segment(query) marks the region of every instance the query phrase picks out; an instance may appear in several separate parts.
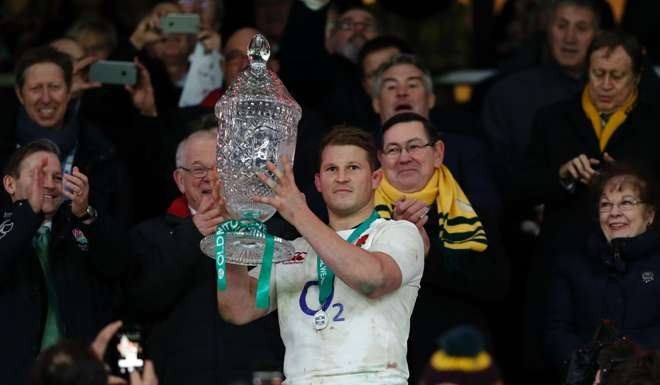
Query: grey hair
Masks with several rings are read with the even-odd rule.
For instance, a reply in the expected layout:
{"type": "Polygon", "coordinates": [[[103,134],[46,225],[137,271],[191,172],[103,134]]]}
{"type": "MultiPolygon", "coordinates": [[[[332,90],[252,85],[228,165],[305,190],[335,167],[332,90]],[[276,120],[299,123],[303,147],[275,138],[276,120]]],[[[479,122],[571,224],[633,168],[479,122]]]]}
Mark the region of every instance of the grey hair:
{"type": "Polygon", "coordinates": [[[397,65],[404,64],[409,64],[418,68],[423,74],[422,78],[424,87],[426,91],[432,94],[434,93],[433,88],[433,84],[430,72],[428,68],[424,66],[416,55],[402,53],[394,55],[387,61],[380,65],[374,78],[372,89],[372,95],[377,96],[382,91],[385,71],[397,65]]]}
{"type": "Polygon", "coordinates": [[[213,129],[206,129],[195,131],[186,137],[178,144],[176,152],[175,159],[176,168],[184,167],[184,161],[185,153],[187,149],[187,144],[194,138],[207,136],[215,138],[216,136],[216,131],[213,127],[213,129]]]}
{"type": "Polygon", "coordinates": [[[567,5],[575,6],[575,7],[588,9],[593,13],[596,30],[599,29],[602,22],[602,10],[598,4],[595,0],[551,0],[546,4],[548,15],[550,15],[550,21],[554,17],[554,13],[560,6],[567,5]]]}
{"type": "Polygon", "coordinates": [[[113,24],[102,19],[92,18],[88,18],[84,19],[80,19],[67,31],[66,36],[80,42],[82,37],[90,33],[101,35],[110,50],[114,50],[117,46],[118,38],[116,29],[113,24]]]}

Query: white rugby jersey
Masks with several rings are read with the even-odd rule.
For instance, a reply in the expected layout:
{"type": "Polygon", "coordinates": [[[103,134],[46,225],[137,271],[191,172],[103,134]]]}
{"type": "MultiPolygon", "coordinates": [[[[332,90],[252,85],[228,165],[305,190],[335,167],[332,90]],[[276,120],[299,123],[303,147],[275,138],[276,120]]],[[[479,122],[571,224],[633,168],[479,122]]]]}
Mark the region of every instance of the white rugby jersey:
{"type": "MultiPolygon", "coordinates": [[[[319,304],[317,274],[317,254],[303,237],[293,241],[295,252],[293,259],[273,266],[271,278],[271,310],[278,309],[281,336],[286,348],[284,364],[285,385],[333,384],[407,384],[408,372],[406,357],[407,339],[409,334],[410,320],[423,272],[424,254],[423,242],[417,228],[411,222],[377,219],[355,242],[366,250],[382,252],[392,257],[400,268],[402,275],[402,285],[398,290],[376,299],[370,299],[352,289],[335,276],[333,291],[323,305],[319,304]],[[329,323],[323,330],[317,330],[314,326],[314,314],[321,308],[326,312],[329,323]]],[[[336,232],[344,239],[348,238],[353,229],[336,232]]],[[[258,277],[260,269],[255,267],[249,274],[258,277]]]]}

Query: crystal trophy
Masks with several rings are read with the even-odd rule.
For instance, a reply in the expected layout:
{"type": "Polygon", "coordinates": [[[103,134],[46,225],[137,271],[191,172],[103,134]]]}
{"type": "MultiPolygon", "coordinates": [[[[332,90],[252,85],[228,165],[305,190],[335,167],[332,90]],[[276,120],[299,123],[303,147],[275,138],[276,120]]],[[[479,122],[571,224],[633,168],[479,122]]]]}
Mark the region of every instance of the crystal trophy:
{"type": "MultiPolygon", "coordinates": [[[[255,176],[259,172],[274,177],[265,167],[268,160],[282,169],[281,156],[285,154],[293,161],[296,142],[297,126],[301,116],[301,108],[290,95],[277,75],[267,68],[266,64],[270,54],[270,45],[264,36],[257,34],[252,38],[247,52],[250,64],[229,87],[214,107],[218,122],[217,149],[217,165],[222,187],[220,192],[226,202],[229,214],[241,224],[225,233],[223,243],[228,264],[255,265],[262,263],[267,233],[265,227],[257,228],[277,211],[271,206],[254,202],[253,196],[273,196],[273,191],[255,176]]],[[[293,246],[285,240],[274,236],[273,264],[290,259],[293,254],[293,246]]],[[[220,241],[214,235],[203,238],[200,245],[202,252],[215,259],[216,243],[220,241]]]]}

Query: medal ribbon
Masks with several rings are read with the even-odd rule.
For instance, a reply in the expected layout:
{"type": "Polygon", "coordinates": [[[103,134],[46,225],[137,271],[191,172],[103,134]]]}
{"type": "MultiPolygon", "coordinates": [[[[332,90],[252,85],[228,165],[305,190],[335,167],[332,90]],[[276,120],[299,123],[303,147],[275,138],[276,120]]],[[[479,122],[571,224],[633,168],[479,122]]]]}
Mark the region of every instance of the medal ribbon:
{"type": "Polygon", "coordinates": [[[242,233],[251,236],[265,238],[265,245],[262,260],[262,266],[257,284],[256,297],[256,307],[262,309],[267,309],[269,306],[269,286],[272,267],[272,261],[274,249],[274,239],[272,235],[268,233],[265,224],[257,220],[251,219],[245,219],[241,220],[228,220],[218,225],[215,233],[216,249],[217,290],[222,291],[226,289],[225,244],[225,235],[228,233],[242,233]]]}
{"type": "MultiPolygon", "coordinates": [[[[323,304],[330,294],[333,288],[334,282],[334,273],[325,263],[320,257],[317,257],[317,274],[319,286],[319,303],[323,304]]],[[[354,229],[347,239],[347,242],[351,244],[357,240],[363,232],[367,230],[374,221],[379,218],[378,213],[374,210],[368,218],[354,229]]]]}

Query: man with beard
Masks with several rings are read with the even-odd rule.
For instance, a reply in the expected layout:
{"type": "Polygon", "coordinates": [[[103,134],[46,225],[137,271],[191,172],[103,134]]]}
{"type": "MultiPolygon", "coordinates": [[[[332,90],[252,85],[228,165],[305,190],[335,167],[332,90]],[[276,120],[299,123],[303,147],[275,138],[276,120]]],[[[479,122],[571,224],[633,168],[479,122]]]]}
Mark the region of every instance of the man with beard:
{"type": "Polygon", "coordinates": [[[360,93],[360,70],[356,64],[358,53],[364,44],[380,34],[378,22],[371,9],[363,5],[336,3],[315,7],[305,5],[312,2],[295,1],[292,7],[286,28],[282,38],[280,54],[281,66],[281,78],[297,101],[309,107],[320,107],[327,106],[334,109],[351,100],[352,96],[360,93]],[[326,96],[328,89],[334,91],[326,96]]]}

